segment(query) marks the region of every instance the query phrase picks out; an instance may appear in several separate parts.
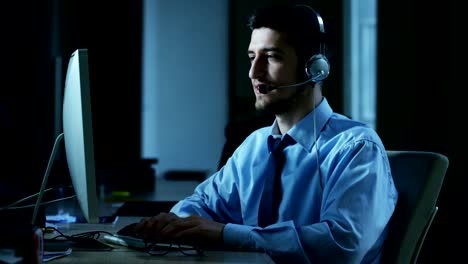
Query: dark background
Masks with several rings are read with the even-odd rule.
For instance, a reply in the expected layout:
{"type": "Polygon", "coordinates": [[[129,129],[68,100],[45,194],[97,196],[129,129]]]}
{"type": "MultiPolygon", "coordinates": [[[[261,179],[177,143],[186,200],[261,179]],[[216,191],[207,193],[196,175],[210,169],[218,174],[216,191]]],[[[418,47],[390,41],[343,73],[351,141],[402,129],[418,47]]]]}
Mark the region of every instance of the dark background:
{"type": "MultiPolygon", "coordinates": [[[[0,91],[0,149],[1,161],[0,200],[22,197],[38,191],[56,135],[54,120],[55,103],[54,74],[57,67],[65,71],[70,54],[77,48],[88,48],[89,57],[96,165],[100,168],[113,168],[117,171],[140,162],[140,126],[142,2],[138,1],[9,1],[1,4],[0,19],[1,52],[0,91]],[[57,66],[55,60],[61,56],[64,64],[57,66]]],[[[462,136],[457,125],[463,123],[461,95],[464,73],[454,65],[461,62],[462,45],[457,45],[463,31],[458,30],[456,8],[447,4],[428,5],[412,0],[381,1],[378,4],[378,97],[377,130],[388,149],[436,151],[444,154],[450,158],[450,166],[438,201],[439,211],[430,230],[420,256],[420,263],[444,261],[449,263],[461,249],[453,239],[465,228],[460,213],[466,208],[464,194],[464,173],[460,173],[462,136]]],[[[242,1],[230,1],[230,50],[236,50],[237,55],[230,53],[229,72],[230,83],[229,120],[243,120],[253,115],[253,97],[245,96],[243,90],[249,84],[246,77],[248,62],[238,55],[248,44],[249,35],[244,26],[246,16],[255,6],[268,1],[242,1]]],[[[316,1],[315,7],[320,10],[333,41],[330,58],[333,69],[324,92],[336,112],[342,112],[341,31],[341,1],[316,1]]],[[[50,180],[51,184],[67,181],[67,177],[54,176],[50,180]]],[[[126,180],[118,173],[113,176],[115,181],[126,180]]],[[[63,161],[60,156],[54,166],[59,168],[63,161]]]]}

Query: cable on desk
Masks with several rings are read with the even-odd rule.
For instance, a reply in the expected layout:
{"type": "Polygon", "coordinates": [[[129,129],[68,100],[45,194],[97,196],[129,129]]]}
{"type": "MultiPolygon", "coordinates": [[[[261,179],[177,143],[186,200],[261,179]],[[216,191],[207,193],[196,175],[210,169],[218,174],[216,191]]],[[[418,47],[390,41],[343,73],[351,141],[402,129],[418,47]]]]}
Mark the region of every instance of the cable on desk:
{"type": "Polygon", "coordinates": [[[46,241],[57,240],[58,238],[62,238],[62,237],[70,241],[77,242],[79,242],[86,239],[99,239],[100,235],[103,234],[113,235],[112,233],[105,231],[91,231],[70,235],[66,235],[64,234],[56,228],[52,227],[48,227],[47,229],[48,231],[53,230],[51,231],[55,231],[60,234],[52,238],[44,239],[46,241]]]}
{"type": "MultiPolygon", "coordinates": [[[[3,207],[0,207],[0,211],[6,210],[21,209],[35,206],[35,204],[26,205],[20,206],[15,206],[30,199],[34,198],[40,194],[39,192],[34,194],[20,199],[3,207]]],[[[72,198],[76,196],[77,195],[71,195],[67,197],[60,198],[53,200],[40,203],[40,205],[44,205],[64,200],[72,198]]],[[[55,188],[50,188],[46,189],[43,193],[45,193],[49,192],[53,190],[60,189],[60,187],[53,187],[55,188]]],[[[68,187],[72,187],[71,184],[70,186],[66,186],[68,187]]]]}

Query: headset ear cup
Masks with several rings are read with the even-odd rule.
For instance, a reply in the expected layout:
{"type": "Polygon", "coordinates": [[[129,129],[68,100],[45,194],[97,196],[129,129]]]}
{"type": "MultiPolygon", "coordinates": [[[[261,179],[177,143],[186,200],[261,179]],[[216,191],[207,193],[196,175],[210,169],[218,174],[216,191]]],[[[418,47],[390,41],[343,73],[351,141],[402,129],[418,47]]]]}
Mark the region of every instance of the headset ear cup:
{"type": "Polygon", "coordinates": [[[321,81],[328,77],[330,69],[330,66],[328,60],[325,56],[321,54],[318,54],[311,57],[306,64],[306,68],[305,70],[308,77],[311,81],[316,82],[321,81]]]}

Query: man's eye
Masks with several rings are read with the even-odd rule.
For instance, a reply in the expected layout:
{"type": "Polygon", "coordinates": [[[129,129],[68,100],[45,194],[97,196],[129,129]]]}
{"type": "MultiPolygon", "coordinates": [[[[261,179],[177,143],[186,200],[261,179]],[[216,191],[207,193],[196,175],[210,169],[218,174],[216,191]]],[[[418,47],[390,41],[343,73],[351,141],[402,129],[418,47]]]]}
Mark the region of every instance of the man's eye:
{"type": "Polygon", "coordinates": [[[249,61],[252,61],[256,58],[254,56],[249,56],[249,61]]]}
{"type": "Polygon", "coordinates": [[[270,60],[277,60],[281,58],[277,55],[275,54],[267,54],[267,58],[270,60]]]}

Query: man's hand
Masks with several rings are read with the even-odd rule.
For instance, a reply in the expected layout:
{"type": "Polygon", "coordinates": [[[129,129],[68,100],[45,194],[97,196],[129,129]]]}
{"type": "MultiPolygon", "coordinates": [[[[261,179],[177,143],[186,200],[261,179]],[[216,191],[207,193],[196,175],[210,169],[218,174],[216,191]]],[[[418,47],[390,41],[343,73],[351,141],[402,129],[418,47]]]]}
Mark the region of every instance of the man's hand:
{"type": "Polygon", "coordinates": [[[181,218],[172,213],[160,213],[159,215],[152,217],[142,219],[140,223],[135,227],[136,232],[141,234],[145,237],[150,238],[157,238],[157,241],[172,242],[182,244],[186,244],[198,246],[221,246],[223,243],[223,230],[225,225],[199,216],[193,215],[186,218],[181,218]]]}
{"type": "Polygon", "coordinates": [[[171,222],[179,218],[179,217],[172,213],[161,213],[157,215],[152,217],[146,217],[141,220],[135,227],[134,231],[142,237],[148,240],[155,242],[162,242],[162,237],[159,232],[167,225],[171,222]]]}

